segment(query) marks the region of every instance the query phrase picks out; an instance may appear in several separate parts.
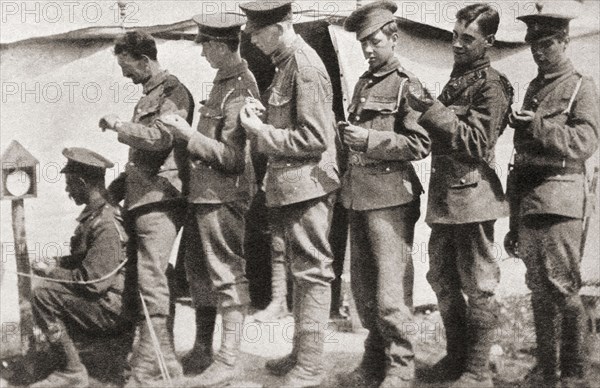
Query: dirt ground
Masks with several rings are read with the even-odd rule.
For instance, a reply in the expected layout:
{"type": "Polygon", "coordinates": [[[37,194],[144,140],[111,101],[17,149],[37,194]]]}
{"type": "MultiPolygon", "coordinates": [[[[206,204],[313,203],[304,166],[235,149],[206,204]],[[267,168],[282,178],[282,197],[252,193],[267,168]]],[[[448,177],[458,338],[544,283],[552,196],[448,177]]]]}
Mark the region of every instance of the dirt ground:
{"type": "MultiPolygon", "coordinates": [[[[492,361],[495,373],[494,380],[497,388],[513,388],[519,386],[519,381],[533,364],[532,352],[535,342],[531,324],[531,314],[527,304],[528,298],[520,297],[503,301],[503,316],[493,351],[492,361]]],[[[231,387],[255,387],[270,386],[279,382],[278,378],[268,375],[264,369],[264,364],[268,359],[283,356],[292,350],[293,321],[290,316],[276,322],[264,323],[255,322],[250,315],[244,324],[242,351],[238,368],[238,376],[231,387]]],[[[324,368],[327,372],[327,377],[322,387],[335,388],[343,388],[336,381],[336,375],[348,373],[357,366],[361,358],[366,331],[348,332],[349,322],[331,322],[326,331],[325,344],[326,355],[324,368]]],[[[418,314],[413,322],[406,325],[407,333],[411,333],[415,344],[416,356],[417,378],[414,384],[415,388],[444,387],[439,384],[427,384],[420,380],[426,367],[433,364],[444,355],[445,340],[443,334],[443,327],[438,313],[434,311],[429,313],[418,314]]],[[[193,347],[194,335],[194,310],[187,305],[179,304],[177,308],[175,328],[176,350],[180,357],[193,347]]],[[[90,373],[95,376],[91,384],[95,387],[117,387],[114,374],[94,370],[100,365],[97,361],[87,365],[90,373]]],[[[19,365],[12,364],[8,369],[13,369],[12,377],[5,367],[2,376],[14,382],[19,380],[14,371],[19,369],[19,365]]],[[[597,364],[591,371],[591,381],[600,387],[600,369],[597,364]]],[[[219,347],[220,329],[220,322],[218,321],[214,345],[215,349],[219,347]]],[[[18,386],[9,384],[6,380],[2,380],[0,387],[18,386]]],[[[38,362],[44,363],[52,361],[42,357],[38,362]]]]}

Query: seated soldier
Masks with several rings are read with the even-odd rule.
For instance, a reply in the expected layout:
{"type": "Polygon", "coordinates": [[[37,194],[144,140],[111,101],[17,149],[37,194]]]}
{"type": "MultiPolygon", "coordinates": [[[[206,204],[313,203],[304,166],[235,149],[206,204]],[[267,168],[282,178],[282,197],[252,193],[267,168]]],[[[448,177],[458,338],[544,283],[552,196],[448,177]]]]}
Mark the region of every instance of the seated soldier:
{"type": "Polygon", "coordinates": [[[52,267],[40,262],[33,264],[35,273],[46,278],[33,289],[32,308],[35,322],[47,337],[54,351],[62,353],[66,362],[63,370],[55,371],[45,379],[31,386],[35,388],[48,387],[88,387],[88,373],[81,360],[72,338],[77,335],[98,336],[114,333],[130,326],[125,316],[122,300],[124,281],[125,244],[127,240],[122,223],[119,209],[108,203],[104,179],[106,168],[114,166],[111,162],[97,153],[81,148],[67,148],[62,153],[69,160],[62,171],[66,176],[66,191],[76,204],[86,206],[77,219],[79,223],[71,240],[71,255],[60,257],[56,266],[52,267]]]}

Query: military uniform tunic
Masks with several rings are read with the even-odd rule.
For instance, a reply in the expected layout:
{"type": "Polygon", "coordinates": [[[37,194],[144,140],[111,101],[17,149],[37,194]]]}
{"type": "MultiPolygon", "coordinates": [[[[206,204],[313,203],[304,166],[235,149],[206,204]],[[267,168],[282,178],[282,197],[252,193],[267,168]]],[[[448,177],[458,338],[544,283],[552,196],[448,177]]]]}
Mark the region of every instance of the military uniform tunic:
{"type": "Polygon", "coordinates": [[[185,229],[186,267],[193,299],[196,307],[218,304],[224,307],[249,304],[248,283],[245,274],[245,263],[243,252],[245,214],[254,191],[254,174],[245,132],[240,123],[239,114],[247,97],[257,97],[259,93],[254,77],[248,69],[247,62],[243,62],[229,69],[218,70],[209,98],[200,109],[200,119],[197,132],[190,139],[187,147],[190,157],[190,182],[188,222],[185,229]]]}
{"type": "Polygon", "coordinates": [[[497,323],[499,307],[493,296],[500,277],[497,255],[493,245],[495,219],[508,215],[508,205],[498,176],[495,171],[495,145],[505,126],[512,99],[512,89],[503,75],[491,67],[487,56],[466,66],[455,66],[448,82],[434,105],[423,114],[418,122],[429,131],[432,138],[432,166],[426,222],[432,227],[429,245],[430,267],[427,278],[437,296],[447,335],[447,349],[449,354],[456,351],[455,356],[463,357],[466,350],[465,326],[484,330],[493,328],[497,323]],[[463,291],[468,297],[468,302],[463,298],[463,291]]]}
{"type": "Polygon", "coordinates": [[[176,113],[185,118],[188,123],[192,123],[194,103],[190,92],[177,78],[164,71],[155,75],[144,84],[144,95],[137,104],[131,122],[122,123],[118,129],[118,137],[119,141],[130,146],[129,157],[125,172],[109,188],[120,200],[119,187],[124,185],[124,197],[128,223],[132,231],[132,251],[137,251],[137,266],[138,286],[144,296],[150,315],[169,315],[169,291],[166,273],[169,257],[180,223],[182,206],[185,202],[181,196],[187,194],[188,188],[184,186],[184,182],[189,183],[186,144],[173,138],[171,134],[157,125],[156,120],[163,114],[176,113]]]}
{"type": "Polygon", "coordinates": [[[264,97],[266,112],[266,121],[253,141],[258,152],[265,154],[268,158],[268,162],[264,185],[271,226],[273,255],[285,254],[291,265],[291,271],[296,281],[303,283],[328,285],[333,278],[331,249],[328,241],[333,199],[326,196],[339,188],[339,180],[335,144],[335,119],[332,107],[332,87],[325,67],[318,54],[298,35],[291,46],[273,54],[272,61],[276,67],[275,76],[264,97]]]}
{"type": "Polygon", "coordinates": [[[515,161],[508,189],[511,201],[511,229],[518,231],[525,262],[529,262],[528,255],[539,256],[538,249],[556,250],[555,254],[544,254],[542,266],[546,269],[542,274],[537,266],[530,266],[527,277],[527,283],[530,289],[552,289],[566,295],[576,295],[582,285],[579,271],[582,224],[586,206],[585,171],[585,161],[596,151],[598,144],[598,98],[593,79],[581,76],[569,62],[565,62],[551,74],[541,74],[531,82],[524,99],[523,110],[535,111],[534,120],[528,125],[515,127],[515,161]],[[556,226],[570,224],[577,232],[570,233],[574,237],[566,240],[564,235],[545,235],[564,242],[559,246],[552,247],[539,241],[531,241],[532,227],[538,222],[546,223],[548,219],[554,219],[556,226]]]}
{"type": "MultiPolygon", "coordinates": [[[[117,332],[126,325],[130,317],[123,301],[125,268],[114,275],[100,282],[89,284],[68,284],[44,281],[34,287],[32,302],[33,313],[37,323],[46,333],[53,331],[56,325],[64,325],[71,334],[100,334],[108,332],[117,332]]],[[[74,282],[83,282],[99,279],[107,275],[117,268],[126,258],[126,247],[127,239],[119,209],[109,204],[102,198],[88,204],[77,219],[79,224],[71,240],[71,255],[59,258],[57,267],[52,270],[47,277],[74,282]]]]}
{"type": "Polygon", "coordinates": [[[418,79],[402,68],[398,59],[394,57],[378,69],[364,73],[357,83],[349,110],[349,123],[369,129],[368,144],[365,152],[349,151],[348,166],[342,181],[341,199],[345,207],[349,209],[351,252],[351,283],[361,321],[369,331],[364,350],[369,358],[380,361],[378,366],[384,367],[386,354],[394,367],[408,380],[414,377],[414,352],[411,340],[405,333],[405,325],[412,320],[412,293],[414,272],[411,253],[414,235],[414,227],[420,213],[420,196],[423,190],[411,162],[427,157],[430,149],[429,135],[417,122],[419,114],[408,106],[406,98],[411,82],[420,86],[418,79]]]}
{"type": "Polygon", "coordinates": [[[541,73],[531,82],[526,94],[522,109],[536,112],[531,123],[515,123],[515,158],[508,185],[511,208],[511,231],[518,233],[518,252],[527,267],[526,282],[532,293],[532,304],[536,323],[538,362],[547,376],[555,376],[560,369],[563,377],[583,377],[586,356],[583,333],[587,330],[585,310],[578,293],[581,287],[581,275],[580,270],[583,227],[582,219],[586,214],[586,200],[593,200],[587,196],[585,181],[585,161],[597,150],[599,117],[597,88],[591,78],[579,74],[568,59],[549,73],[541,73]],[[560,366],[558,360],[558,348],[560,348],[560,366]]]}

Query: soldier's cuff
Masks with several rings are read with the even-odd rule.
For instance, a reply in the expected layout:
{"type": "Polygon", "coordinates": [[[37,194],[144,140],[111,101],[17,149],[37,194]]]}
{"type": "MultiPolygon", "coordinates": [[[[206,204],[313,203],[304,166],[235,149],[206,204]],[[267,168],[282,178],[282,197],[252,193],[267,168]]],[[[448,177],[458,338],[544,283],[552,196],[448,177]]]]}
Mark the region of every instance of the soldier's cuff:
{"type": "Polygon", "coordinates": [[[445,106],[437,99],[432,106],[422,114],[418,121],[419,124],[427,130],[444,130],[439,124],[447,122],[453,119],[455,115],[453,111],[449,109],[445,106]]]}

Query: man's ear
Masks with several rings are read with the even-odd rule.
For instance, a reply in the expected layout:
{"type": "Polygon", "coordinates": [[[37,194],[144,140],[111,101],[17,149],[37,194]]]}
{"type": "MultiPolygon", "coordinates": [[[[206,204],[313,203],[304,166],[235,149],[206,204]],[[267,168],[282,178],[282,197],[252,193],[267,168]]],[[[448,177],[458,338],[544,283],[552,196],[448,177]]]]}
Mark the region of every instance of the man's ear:
{"type": "Polygon", "coordinates": [[[226,51],[227,47],[226,43],[225,43],[221,41],[217,41],[214,43],[216,43],[218,50],[222,55],[225,51],[226,51]]]}
{"type": "Polygon", "coordinates": [[[494,44],[496,39],[494,34],[491,34],[486,37],[486,44],[488,47],[492,47],[494,44]]]}
{"type": "Polygon", "coordinates": [[[151,61],[151,60],[148,56],[144,55],[143,54],[141,59],[145,67],[148,67],[151,61]]]}
{"type": "Polygon", "coordinates": [[[286,21],[281,21],[283,22],[277,22],[276,24],[279,34],[279,35],[283,35],[287,29],[289,29],[290,24],[286,21]]]}
{"type": "Polygon", "coordinates": [[[398,42],[399,38],[399,34],[396,32],[392,34],[390,38],[392,41],[395,46],[398,42]]]}

